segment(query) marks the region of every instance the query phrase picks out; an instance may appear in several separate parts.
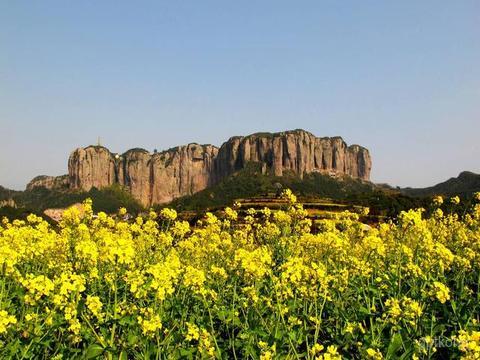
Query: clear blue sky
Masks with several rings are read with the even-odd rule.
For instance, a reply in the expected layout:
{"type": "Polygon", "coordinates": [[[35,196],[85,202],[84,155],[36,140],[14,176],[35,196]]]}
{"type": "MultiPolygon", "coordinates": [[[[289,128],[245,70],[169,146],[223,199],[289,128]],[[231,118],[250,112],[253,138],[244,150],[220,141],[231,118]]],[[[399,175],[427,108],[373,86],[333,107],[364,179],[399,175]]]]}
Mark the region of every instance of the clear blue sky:
{"type": "Polygon", "coordinates": [[[191,142],[220,144],[232,135],[303,128],[319,136],[341,135],[349,143],[357,143],[369,147],[373,158],[372,181],[404,186],[426,186],[457,175],[462,169],[480,172],[480,1],[398,0],[302,1],[43,1],[0,0],[0,185],[21,190],[35,174],[66,174],[68,155],[74,148],[91,144],[100,136],[104,145],[118,153],[134,147],[163,149],[191,142]]]}

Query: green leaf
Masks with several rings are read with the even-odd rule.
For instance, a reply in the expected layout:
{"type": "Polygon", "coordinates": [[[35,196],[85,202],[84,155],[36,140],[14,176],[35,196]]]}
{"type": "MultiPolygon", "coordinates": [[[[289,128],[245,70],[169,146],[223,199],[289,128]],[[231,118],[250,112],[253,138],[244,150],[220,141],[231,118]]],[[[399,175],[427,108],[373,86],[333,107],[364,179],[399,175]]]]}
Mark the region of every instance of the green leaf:
{"type": "Polygon", "coordinates": [[[194,351],[193,349],[180,349],[180,356],[183,358],[189,359],[193,359],[193,355],[194,351]]]}
{"type": "Polygon", "coordinates": [[[127,341],[128,345],[133,345],[137,343],[138,341],[138,337],[137,335],[133,333],[129,333],[127,337],[127,341]]]}
{"type": "Polygon", "coordinates": [[[361,314],[370,315],[371,311],[365,307],[363,306],[362,305],[359,309],[359,311],[361,314]]]}
{"type": "Polygon", "coordinates": [[[99,344],[92,344],[87,348],[85,357],[87,358],[85,359],[91,359],[95,358],[99,356],[103,353],[105,349],[99,344]]]}
{"type": "Polygon", "coordinates": [[[402,337],[400,333],[396,333],[391,339],[389,346],[387,350],[387,354],[386,357],[387,359],[393,357],[400,347],[402,346],[403,342],[402,337]]]}

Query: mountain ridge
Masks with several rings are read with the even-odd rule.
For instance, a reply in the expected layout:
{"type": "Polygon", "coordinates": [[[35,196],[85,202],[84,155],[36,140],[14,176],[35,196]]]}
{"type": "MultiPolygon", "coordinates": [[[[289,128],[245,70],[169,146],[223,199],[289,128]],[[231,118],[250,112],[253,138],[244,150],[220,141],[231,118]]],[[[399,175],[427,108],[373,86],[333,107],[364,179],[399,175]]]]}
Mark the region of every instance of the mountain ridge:
{"type": "Polygon", "coordinates": [[[401,192],[407,195],[417,197],[439,195],[444,195],[448,196],[457,195],[461,195],[468,196],[475,192],[480,191],[480,175],[470,171],[461,171],[457,177],[453,177],[429,187],[421,188],[413,188],[409,187],[400,189],[401,192]]]}
{"type": "Polygon", "coordinates": [[[123,186],[139,201],[144,205],[167,203],[182,196],[191,195],[217,183],[222,179],[242,169],[250,162],[261,163],[263,173],[270,172],[276,176],[282,176],[285,171],[293,172],[301,178],[306,174],[319,172],[331,175],[346,175],[369,182],[372,163],[369,150],[357,144],[348,146],[341,137],[318,137],[307,131],[298,129],[275,133],[256,133],[245,136],[232,136],[219,147],[209,144],[203,145],[192,143],[175,147],[159,152],[153,152],[140,148],[129,149],[122,154],[112,152],[105,147],[92,145],[74,150],[70,155],[68,162],[68,177],[37,177],[28,184],[27,188],[43,187],[54,189],[67,184],[68,189],[88,191],[94,187],[99,189],[116,184],[123,186]]]}

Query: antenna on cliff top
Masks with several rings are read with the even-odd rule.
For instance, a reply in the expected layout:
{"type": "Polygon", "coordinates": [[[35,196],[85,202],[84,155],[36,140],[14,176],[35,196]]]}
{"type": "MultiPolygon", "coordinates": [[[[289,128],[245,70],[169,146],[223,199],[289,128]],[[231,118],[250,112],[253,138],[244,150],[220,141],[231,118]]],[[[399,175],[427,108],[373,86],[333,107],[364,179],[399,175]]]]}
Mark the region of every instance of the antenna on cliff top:
{"type": "Polygon", "coordinates": [[[101,144],[101,140],[100,136],[98,136],[97,141],[97,146],[103,146],[101,144]]]}

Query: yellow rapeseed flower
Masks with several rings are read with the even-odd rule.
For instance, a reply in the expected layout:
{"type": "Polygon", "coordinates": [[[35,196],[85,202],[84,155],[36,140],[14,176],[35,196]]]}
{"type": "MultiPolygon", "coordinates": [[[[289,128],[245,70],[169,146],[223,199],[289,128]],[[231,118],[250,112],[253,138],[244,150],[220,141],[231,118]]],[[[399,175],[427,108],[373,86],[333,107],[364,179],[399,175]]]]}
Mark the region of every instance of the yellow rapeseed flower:
{"type": "Polygon", "coordinates": [[[6,333],[9,327],[17,323],[15,316],[8,314],[8,312],[4,310],[0,310],[0,334],[2,334],[6,333]]]}

